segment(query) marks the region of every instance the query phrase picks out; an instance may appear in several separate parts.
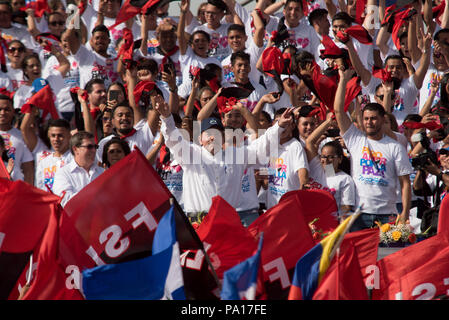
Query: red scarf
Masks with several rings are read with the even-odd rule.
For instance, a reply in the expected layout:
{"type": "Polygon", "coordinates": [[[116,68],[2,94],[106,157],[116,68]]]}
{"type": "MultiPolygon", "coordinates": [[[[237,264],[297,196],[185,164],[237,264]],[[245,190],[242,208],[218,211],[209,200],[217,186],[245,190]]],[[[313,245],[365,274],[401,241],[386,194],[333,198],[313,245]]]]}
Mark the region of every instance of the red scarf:
{"type": "Polygon", "coordinates": [[[137,131],[137,130],[133,128],[128,134],[122,135],[118,137],[123,140],[123,139],[127,139],[126,138],[134,135],[137,131]]]}

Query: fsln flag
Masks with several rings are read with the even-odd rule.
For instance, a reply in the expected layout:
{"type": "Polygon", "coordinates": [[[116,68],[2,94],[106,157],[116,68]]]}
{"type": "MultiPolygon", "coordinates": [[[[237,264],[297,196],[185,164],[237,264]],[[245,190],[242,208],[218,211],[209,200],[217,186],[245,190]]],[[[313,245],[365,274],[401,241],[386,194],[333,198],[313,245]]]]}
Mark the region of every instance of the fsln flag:
{"type": "Polygon", "coordinates": [[[221,295],[221,300],[255,300],[256,294],[258,273],[260,266],[260,259],[263,242],[263,232],[260,237],[258,248],[256,254],[239,264],[233,267],[224,273],[223,284],[221,295]]]}
{"type": "Polygon", "coordinates": [[[334,254],[342,241],[344,236],[348,231],[353,222],[360,214],[356,213],[343,222],[328,236],[319,243],[317,244],[298,261],[295,268],[293,279],[289,295],[289,300],[311,300],[324,275],[329,267],[334,254]]]}
{"type": "Polygon", "coordinates": [[[185,299],[183,288],[182,272],[180,264],[179,246],[176,240],[175,223],[173,208],[172,206],[169,211],[165,214],[159,223],[155,235],[153,243],[153,255],[142,259],[134,260],[122,263],[99,266],[91,269],[87,269],[83,271],[83,292],[86,299],[105,300],[103,299],[114,300],[120,299],[125,300],[139,300],[176,299],[185,299]]]}

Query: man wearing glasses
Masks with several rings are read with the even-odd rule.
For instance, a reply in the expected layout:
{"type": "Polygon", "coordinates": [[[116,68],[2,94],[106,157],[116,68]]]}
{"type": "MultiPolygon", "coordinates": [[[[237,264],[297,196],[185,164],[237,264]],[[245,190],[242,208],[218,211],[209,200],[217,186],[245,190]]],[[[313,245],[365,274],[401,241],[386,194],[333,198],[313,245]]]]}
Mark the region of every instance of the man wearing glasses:
{"type": "Polygon", "coordinates": [[[95,162],[96,151],[98,147],[95,143],[94,136],[90,133],[82,131],[72,136],[70,142],[70,150],[73,156],[73,160],[56,172],[53,187],[53,192],[63,198],[61,204],[63,206],[82,189],[104,172],[104,169],[98,166],[95,162]]]}

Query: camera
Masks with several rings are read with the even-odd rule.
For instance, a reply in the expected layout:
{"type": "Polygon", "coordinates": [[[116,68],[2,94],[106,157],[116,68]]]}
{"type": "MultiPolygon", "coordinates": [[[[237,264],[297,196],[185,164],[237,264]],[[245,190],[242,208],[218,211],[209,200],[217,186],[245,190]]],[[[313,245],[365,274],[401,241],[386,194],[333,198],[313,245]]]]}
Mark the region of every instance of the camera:
{"type": "Polygon", "coordinates": [[[340,135],[340,131],[339,128],[336,128],[332,129],[328,129],[325,134],[328,137],[338,137],[340,135]]]}
{"type": "Polygon", "coordinates": [[[416,142],[420,142],[422,146],[425,150],[425,152],[420,154],[417,156],[411,159],[411,163],[414,169],[418,170],[421,169],[425,169],[425,168],[428,164],[428,160],[435,164],[438,164],[438,159],[436,154],[430,147],[430,141],[425,132],[421,132],[415,136],[415,134],[412,138],[412,140],[416,142]]]}

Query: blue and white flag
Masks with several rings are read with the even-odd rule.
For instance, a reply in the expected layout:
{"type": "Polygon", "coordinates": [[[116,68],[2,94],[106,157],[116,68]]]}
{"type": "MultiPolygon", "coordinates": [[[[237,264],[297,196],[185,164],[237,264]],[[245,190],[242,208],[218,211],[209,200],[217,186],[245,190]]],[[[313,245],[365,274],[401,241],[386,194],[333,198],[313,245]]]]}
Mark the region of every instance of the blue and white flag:
{"type": "Polygon", "coordinates": [[[185,300],[184,287],[180,258],[179,245],[176,238],[176,231],[173,207],[161,218],[156,231],[153,242],[153,251],[151,256],[145,258],[117,264],[110,264],[96,267],[91,269],[87,269],[83,271],[83,293],[87,300],[151,300],[164,299],[185,300]]]}
{"type": "Polygon", "coordinates": [[[221,295],[221,300],[255,300],[257,285],[258,269],[259,271],[261,253],[263,240],[263,232],[260,237],[258,248],[256,254],[239,264],[224,272],[223,285],[221,295]]]}

